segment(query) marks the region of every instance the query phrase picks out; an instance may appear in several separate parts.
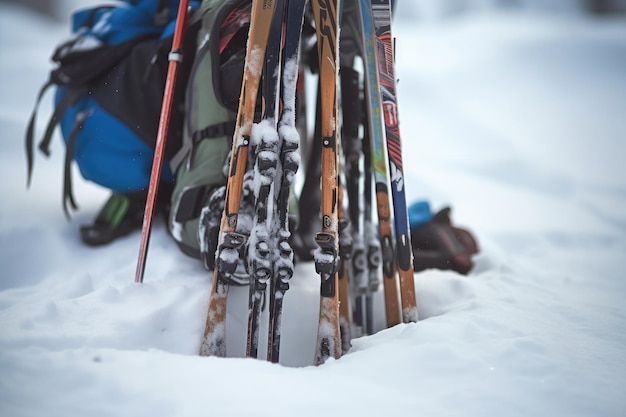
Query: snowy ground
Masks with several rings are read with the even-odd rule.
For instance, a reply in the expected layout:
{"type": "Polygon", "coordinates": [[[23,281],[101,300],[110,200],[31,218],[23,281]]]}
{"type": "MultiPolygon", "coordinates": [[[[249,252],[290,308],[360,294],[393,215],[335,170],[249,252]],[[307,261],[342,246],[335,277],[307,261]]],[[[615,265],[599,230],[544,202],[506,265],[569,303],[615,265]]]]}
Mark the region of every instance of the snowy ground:
{"type": "MultiPolygon", "coordinates": [[[[143,286],[133,283],[140,236],[136,233],[103,249],[85,248],[78,241],[78,227],[92,218],[107,192],[73,177],[81,210],[67,223],[61,209],[63,147],[55,140],[50,161],[38,154],[31,191],[25,191],[24,129],[37,92],[49,69],[47,58],[54,45],[65,35],[65,28],[5,5],[0,6],[0,164],[2,168],[0,214],[0,416],[304,416],[391,415],[442,416],[625,416],[626,368],[626,144],[626,20],[593,20],[577,14],[477,14],[421,24],[401,21],[396,25],[399,92],[408,188],[411,199],[428,197],[435,208],[452,203],[455,222],[473,229],[483,249],[473,273],[467,277],[435,270],[415,275],[421,321],[354,340],[350,354],[312,368],[319,281],[310,264],[300,264],[286,299],[281,366],[243,358],[246,289],[234,290],[228,321],[229,359],[203,358],[196,355],[204,323],[210,280],[197,261],[180,254],[159,221],[154,228],[143,286]]],[[[47,99],[40,114],[50,114],[47,99]]]]}

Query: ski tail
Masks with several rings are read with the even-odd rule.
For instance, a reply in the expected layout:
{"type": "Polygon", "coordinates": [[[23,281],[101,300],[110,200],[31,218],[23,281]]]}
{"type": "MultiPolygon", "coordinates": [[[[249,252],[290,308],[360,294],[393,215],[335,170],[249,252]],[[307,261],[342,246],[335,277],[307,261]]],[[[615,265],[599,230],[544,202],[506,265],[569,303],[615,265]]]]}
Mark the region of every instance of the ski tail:
{"type": "Polygon", "coordinates": [[[273,227],[273,235],[276,240],[273,275],[271,283],[270,304],[270,310],[267,359],[275,363],[279,361],[283,297],[288,289],[290,280],[294,272],[294,256],[290,238],[291,234],[290,228],[289,205],[290,196],[296,173],[300,165],[300,156],[298,152],[300,137],[296,123],[296,99],[299,74],[299,57],[300,39],[304,16],[306,0],[289,0],[285,13],[285,37],[282,58],[283,62],[281,84],[282,110],[278,128],[281,175],[277,176],[279,183],[277,187],[276,215],[273,227]]]}
{"type": "Polygon", "coordinates": [[[321,164],[321,199],[322,231],[317,234],[315,239],[319,247],[315,253],[315,268],[321,278],[319,323],[315,353],[315,363],[320,364],[330,357],[339,358],[341,354],[341,347],[338,288],[338,269],[339,265],[338,248],[338,214],[337,210],[338,188],[338,146],[339,138],[337,134],[337,85],[339,65],[338,49],[339,33],[339,15],[341,0],[312,0],[312,7],[317,31],[320,80],[322,90],[321,99],[321,135],[322,141],[321,164]]]}

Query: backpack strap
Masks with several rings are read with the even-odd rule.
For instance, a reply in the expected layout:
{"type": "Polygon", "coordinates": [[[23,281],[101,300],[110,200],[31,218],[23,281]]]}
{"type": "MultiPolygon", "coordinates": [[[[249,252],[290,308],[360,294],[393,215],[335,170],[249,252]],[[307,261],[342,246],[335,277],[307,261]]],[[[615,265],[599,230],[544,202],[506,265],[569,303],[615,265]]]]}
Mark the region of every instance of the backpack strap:
{"type": "Polygon", "coordinates": [[[33,111],[30,118],[26,132],[25,141],[27,156],[27,187],[29,187],[31,182],[33,166],[34,164],[34,136],[35,122],[40,102],[48,88],[55,83],[50,79],[43,85],[38,94],[33,111]]]}
{"type": "Polygon", "coordinates": [[[88,110],[79,112],[77,115],[67,140],[65,157],[64,162],[64,179],[62,203],[64,212],[68,220],[70,219],[70,215],[68,207],[68,202],[73,210],[79,209],[73,194],[71,172],[71,164],[75,151],[75,144],[78,133],[83,127],[84,121],[93,113],[93,109],[88,110]]]}
{"type": "Polygon", "coordinates": [[[64,112],[80,98],[87,90],[86,86],[81,88],[73,88],[68,90],[56,107],[48,123],[44,136],[39,145],[39,150],[47,156],[50,156],[50,151],[49,149],[55,127],[60,121],[64,112]]]}
{"type": "MultiPolygon", "coordinates": [[[[50,155],[49,147],[54,129],[60,120],[62,115],[68,107],[75,103],[78,98],[84,93],[84,89],[70,89],[56,107],[48,123],[44,137],[40,143],[39,148],[46,156],[50,155]]],[[[26,133],[25,141],[27,157],[27,187],[30,186],[34,164],[34,136],[35,124],[39,105],[45,93],[51,85],[55,85],[54,81],[51,79],[44,84],[40,90],[30,119],[28,125],[26,133]]]]}
{"type": "Polygon", "coordinates": [[[234,133],[234,122],[229,121],[226,122],[210,125],[198,131],[193,132],[192,137],[192,142],[194,145],[202,140],[212,138],[223,136],[232,136],[234,133]]]}
{"type": "Polygon", "coordinates": [[[197,144],[202,140],[227,136],[231,137],[234,135],[235,123],[234,121],[227,121],[221,123],[213,124],[192,133],[191,140],[186,142],[176,154],[172,158],[170,161],[170,169],[175,173],[182,164],[186,157],[189,156],[189,161],[193,160],[193,151],[197,144]]]}
{"type": "MultiPolygon", "coordinates": [[[[82,128],[84,120],[91,114],[91,111],[83,111],[78,114],[68,138],[66,147],[63,198],[63,206],[65,214],[69,219],[69,211],[67,207],[67,202],[75,210],[78,208],[72,192],[71,169],[71,163],[74,153],[74,147],[78,131],[82,128]]],[[[43,138],[39,145],[39,149],[47,156],[51,155],[49,149],[54,129],[69,106],[75,103],[80,96],[85,92],[86,88],[80,88],[76,89],[69,89],[56,107],[49,121],[43,138]]],[[[34,109],[28,124],[25,141],[26,142],[27,164],[27,186],[30,186],[34,162],[34,134],[36,118],[39,105],[45,93],[51,85],[55,85],[54,81],[51,79],[43,85],[39,92],[34,109]]]]}

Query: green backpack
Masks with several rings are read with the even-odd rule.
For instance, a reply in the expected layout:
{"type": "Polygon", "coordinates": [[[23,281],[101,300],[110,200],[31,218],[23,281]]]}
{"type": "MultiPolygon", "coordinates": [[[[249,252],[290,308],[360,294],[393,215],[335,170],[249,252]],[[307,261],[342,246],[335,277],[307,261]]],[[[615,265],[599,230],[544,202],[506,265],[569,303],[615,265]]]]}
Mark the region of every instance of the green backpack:
{"type": "Polygon", "coordinates": [[[245,50],[250,21],[251,5],[250,0],[204,0],[200,8],[202,26],[198,35],[196,56],[191,70],[186,97],[184,130],[182,147],[169,164],[176,176],[176,184],[172,194],[168,228],[183,252],[199,259],[198,226],[200,213],[213,190],[225,184],[224,166],[230,151],[236,118],[245,58],[245,50]]]}

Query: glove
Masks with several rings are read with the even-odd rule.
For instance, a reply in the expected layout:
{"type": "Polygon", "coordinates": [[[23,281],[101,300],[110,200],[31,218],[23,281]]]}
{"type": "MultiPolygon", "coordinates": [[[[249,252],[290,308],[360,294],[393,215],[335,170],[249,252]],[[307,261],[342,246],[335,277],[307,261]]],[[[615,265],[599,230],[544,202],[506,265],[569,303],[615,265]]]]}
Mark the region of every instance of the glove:
{"type": "Polygon", "coordinates": [[[451,207],[445,207],[437,213],[428,221],[414,225],[411,230],[411,238],[414,256],[414,271],[417,272],[432,268],[455,271],[465,275],[470,272],[474,264],[472,258],[479,250],[477,242],[473,235],[467,230],[452,225],[450,217],[451,207]]]}

